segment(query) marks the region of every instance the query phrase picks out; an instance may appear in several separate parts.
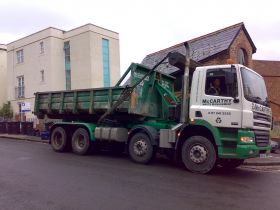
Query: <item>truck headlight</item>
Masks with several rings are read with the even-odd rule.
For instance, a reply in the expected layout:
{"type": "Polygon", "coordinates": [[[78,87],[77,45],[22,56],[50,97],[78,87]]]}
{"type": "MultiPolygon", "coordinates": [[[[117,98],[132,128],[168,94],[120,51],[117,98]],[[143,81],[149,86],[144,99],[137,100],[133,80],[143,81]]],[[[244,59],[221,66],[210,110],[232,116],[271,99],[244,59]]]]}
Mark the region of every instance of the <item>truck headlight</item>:
{"type": "Polygon", "coordinates": [[[253,143],[254,141],[254,137],[241,137],[240,140],[242,143],[253,143]]]}

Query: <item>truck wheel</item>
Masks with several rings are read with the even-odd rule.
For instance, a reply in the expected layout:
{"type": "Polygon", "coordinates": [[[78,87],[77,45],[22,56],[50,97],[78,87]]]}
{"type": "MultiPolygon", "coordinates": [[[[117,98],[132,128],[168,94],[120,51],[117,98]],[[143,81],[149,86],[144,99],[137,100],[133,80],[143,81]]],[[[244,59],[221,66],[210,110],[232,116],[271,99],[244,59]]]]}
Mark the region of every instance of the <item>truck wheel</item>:
{"type": "Polygon", "coordinates": [[[154,149],[152,144],[148,135],[144,133],[136,133],[131,139],[129,143],[129,154],[132,160],[138,163],[146,164],[150,162],[153,157],[154,153],[154,149]]]}
{"type": "Polygon", "coordinates": [[[88,152],[90,148],[90,142],[89,135],[86,129],[82,128],[78,128],[74,133],[72,137],[72,148],[74,153],[80,155],[86,155],[88,152]]]}
{"type": "Polygon", "coordinates": [[[242,159],[220,159],[219,161],[219,165],[226,169],[233,169],[243,164],[244,160],[242,159]]]}
{"type": "Polygon", "coordinates": [[[51,136],[51,145],[54,151],[59,152],[64,152],[66,150],[67,142],[67,136],[65,130],[61,127],[57,127],[52,131],[51,136]]]}
{"type": "Polygon", "coordinates": [[[210,172],[215,168],[217,157],[215,148],[211,141],[210,141],[206,138],[202,136],[192,136],[185,141],[182,148],[182,159],[184,164],[187,169],[191,171],[196,173],[205,174],[210,172]]]}

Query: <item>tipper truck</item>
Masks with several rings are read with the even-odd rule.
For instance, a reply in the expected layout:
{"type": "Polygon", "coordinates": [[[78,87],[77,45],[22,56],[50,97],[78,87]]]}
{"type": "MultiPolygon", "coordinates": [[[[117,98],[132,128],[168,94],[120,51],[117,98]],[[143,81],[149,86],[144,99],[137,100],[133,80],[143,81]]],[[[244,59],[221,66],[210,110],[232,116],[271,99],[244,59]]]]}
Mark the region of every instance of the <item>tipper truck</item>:
{"type": "Polygon", "coordinates": [[[53,124],[50,129],[50,143],[54,151],[62,152],[69,148],[78,155],[84,155],[88,153],[90,148],[100,144],[118,143],[123,146],[133,161],[145,164],[150,162],[157,152],[164,153],[178,161],[182,161],[187,169],[192,172],[205,174],[213,170],[217,165],[227,168],[235,168],[242,164],[245,159],[261,156],[266,154],[270,149],[270,131],[272,118],[264,79],[256,72],[240,64],[232,64],[205,66],[199,66],[189,58],[189,44],[185,42],[186,52],[185,56],[177,52],[171,52],[151,69],[139,64],[132,63],[115,87],[63,91],[45,92],[35,93],[35,104],[34,113],[40,120],[46,116],[51,119],[61,119],[61,121],[53,124]],[[175,77],[156,70],[159,65],[166,64],[166,59],[169,64],[178,68],[182,76],[175,77]],[[122,81],[130,73],[129,85],[121,86],[122,81]]]}

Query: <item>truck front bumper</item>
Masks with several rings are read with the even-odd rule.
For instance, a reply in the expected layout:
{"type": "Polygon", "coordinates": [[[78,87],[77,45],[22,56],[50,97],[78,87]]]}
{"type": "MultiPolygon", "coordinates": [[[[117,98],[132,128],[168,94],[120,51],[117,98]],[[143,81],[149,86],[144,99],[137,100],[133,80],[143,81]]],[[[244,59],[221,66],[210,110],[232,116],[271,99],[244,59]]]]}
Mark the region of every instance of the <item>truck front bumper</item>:
{"type": "Polygon", "coordinates": [[[264,153],[268,152],[271,148],[270,146],[262,147],[258,147],[255,145],[237,145],[236,154],[238,159],[243,159],[252,158],[260,156],[260,153],[264,153]]]}
{"type": "Polygon", "coordinates": [[[265,153],[269,151],[271,148],[271,146],[269,145],[265,147],[259,147],[254,144],[247,145],[243,144],[237,144],[236,149],[234,153],[222,153],[224,152],[219,153],[219,157],[221,158],[238,159],[246,159],[250,158],[259,157],[261,153],[265,153]]]}

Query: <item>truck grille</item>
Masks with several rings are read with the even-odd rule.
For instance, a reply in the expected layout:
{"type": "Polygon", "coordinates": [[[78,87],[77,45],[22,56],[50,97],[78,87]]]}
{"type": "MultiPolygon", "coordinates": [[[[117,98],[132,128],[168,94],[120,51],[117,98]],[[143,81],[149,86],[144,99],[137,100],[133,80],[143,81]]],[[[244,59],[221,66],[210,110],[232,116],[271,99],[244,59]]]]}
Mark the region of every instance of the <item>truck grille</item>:
{"type": "Polygon", "coordinates": [[[265,147],[269,145],[269,138],[270,134],[269,131],[259,130],[254,130],[255,136],[256,145],[259,147],[265,147]]]}
{"type": "Polygon", "coordinates": [[[253,119],[267,122],[271,122],[271,117],[268,115],[256,112],[253,112],[253,119]]]}
{"type": "Polygon", "coordinates": [[[254,122],[253,124],[254,126],[263,127],[270,128],[270,124],[262,123],[258,122],[254,122]]]}
{"type": "Polygon", "coordinates": [[[253,125],[255,130],[266,130],[270,129],[271,125],[271,116],[266,114],[255,112],[253,112],[253,118],[254,120],[253,125]]]}

